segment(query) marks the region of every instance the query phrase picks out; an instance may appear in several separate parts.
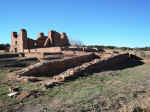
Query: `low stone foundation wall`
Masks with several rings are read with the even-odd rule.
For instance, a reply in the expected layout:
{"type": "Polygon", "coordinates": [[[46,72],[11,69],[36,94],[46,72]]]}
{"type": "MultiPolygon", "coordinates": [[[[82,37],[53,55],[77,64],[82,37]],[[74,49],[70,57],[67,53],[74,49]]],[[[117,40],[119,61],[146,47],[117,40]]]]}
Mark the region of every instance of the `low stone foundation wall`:
{"type": "Polygon", "coordinates": [[[49,86],[55,85],[53,84],[55,83],[64,82],[64,81],[69,79],[71,78],[78,77],[80,75],[85,75],[82,73],[86,72],[89,73],[87,72],[92,71],[96,69],[101,69],[102,71],[103,67],[107,67],[114,66],[118,64],[120,64],[124,62],[128,61],[129,57],[130,59],[129,54],[122,54],[120,55],[111,57],[105,60],[97,59],[91,60],[93,61],[88,62],[76,67],[72,68],[69,69],[64,72],[59,74],[59,75],[53,77],[53,79],[51,80],[44,81],[44,85],[48,87],[49,86]]]}
{"type": "Polygon", "coordinates": [[[121,54],[112,56],[107,58],[108,59],[103,59],[92,66],[91,66],[87,69],[90,70],[103,69],[105,66],[105,68],[108,67],[113,67],[119,65],[117,64],[122,64],[130,59],[130,55],[127,53],[125,54],[121,54]]]}
{"type": "Polygon", "coordinates": [[[29,53],[28,52],[24,53],[25,58],[26,57],[30,57],[43,58],[44,57],[44,53],[40,52],[33,52],[29,53]]]}
{"type": "Polygon", "coordinates": [[[99,59],[95,59],[87,63],[81,64],[83,65],[70,69],[69,69],[66,71],[55,77],[66,77],[64,76],[69,77],[74,75],[72,74],[76,75],[74,74],[80,74],[80,72],[85,71],[93,71],[97,69],[102,70],[104,66],[105,67],[117,66],[117,65],[122,63],[128,61],[129,57],[130,59],[129,54],[120,54],[122,55],[114,56],[113,56],[107,59],[103,60],[99,59]]]}
{"type": "Polygon", "coordinates": [[[62,51],[61,48],[62,47],[51,47],[47,48],[38,48],[27,50],[29,49],[25,49],[24,52],[41,52],[54,53],[60,53],[62,51]]]}
{"type": "Polygon", "coordinates": [[[80,66],[82,64],[86,62],[88,62],[98,57],[95,54],[91,53],[89,54],[88,54],[80,56],[76,56],[63,59],[59,59],[45,62],[41,62],[34,65],[32,65],[22,70],[16,72],[16,75],[32,75],[36,76],[40,75],[40,76],[44,75],[43,76],[47,74],[49,74],[49,76],[57,74],[62,72],[68,69],[76,66],[80,66]]]}
{"type": "Polygon", "coordinates": [[[86,52],[76,51],[63,51],[63,54],[67,56],[72,56],[75,55],[73,56],[78,55],[83,55],[88,54],[86,52]]]}
{"type": "Polygon", "coordinates": [[[30,52],[25,52],[24,55],[26,57],[32,57],[41,58],[45,58],[45,56],[52,55],[62,55],[61,51],[60,53],[58,53],[54,52],[56,53],[43,52],[32,52],[28,53],[30,52]]]}
{"type": "Polygon", "coordinates": [[[136,56],[144,60],[150,60],[150,51],[139,51],[135,53],[136,56]]]}
{"type": "Polygon", "coordinates": [[[6,53],[6,50],[0,50],[0,53],[6,53]]]}
{"type": "Polygon", "coordinates": [[[18,57],[19,55],[19,54],[7,53],[3,53],[5,54],[0,54],[0,58],[7,58],[18,57]]]}
{"type": "Polygon", "coordinates": [[[108,70],[110,69],[111,71],[111,67],[117,66],[124,63],[130,61],[128,60],[132,59],[128,53],[124,54],[121,54],[112,56],[106,59],[102,59],[98,58],[93,54],[89,54],[81,56],[71,58],[60,60],[51,61],[42,63],[39,63],[31,66],[19,71],[12,75],[14,76],[13,79],[28,82],[33,82],[39,78],[35,76],[41,75],[40,76],[47,72],[48,75],[51,76],[53,75],[52,72],[55,73],[55,76],[46,80],[41,81],[37,84],[44,84],[45,87],[52,86],[56,85],[55,84],[64,82],[67,80],[71,80],[78,77],[78,76],[88,74],[86,73],[90,73],[97,72],[94,70],[104,70],[108,68],[108,70]],[[28,75],[33,75],[32,77],[28,77],[28,75]]]}

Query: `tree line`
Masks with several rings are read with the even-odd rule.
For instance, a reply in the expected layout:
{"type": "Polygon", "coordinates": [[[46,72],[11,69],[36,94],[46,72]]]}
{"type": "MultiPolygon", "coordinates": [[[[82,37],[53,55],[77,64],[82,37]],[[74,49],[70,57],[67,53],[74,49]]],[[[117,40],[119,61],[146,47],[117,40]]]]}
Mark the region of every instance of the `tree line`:
{"type": "MultiPolygon", "coordinates": [[[[128,50],[139,50],[146,51],[150,51],[150,47],[145,47],[137,48],[123,47],[110,46],[96,45],[84,45],[83,42],[79,41],[73,41],[71,45],[79,46],[91,48],[105,49],[115,49],[128,50]]],[[[10,46],[10,44],[9,43],[3,44],[4,43],[0,44],[0,50],[5,50],[9,48],[10,46]]]]}
{"type": "Polygon", "coordinates": [[[5,50],[10,47],[10,44],[6,43],[7,44],[0,44],[0,50],[5,50]]]}
{"type": "Polygon", "coordinates": [[[87,45],[87,47],[92,48],[96,47],[95,48],[108,49],[115,49],[128,50],[133,50],[146,51],[150,51],[150,47],[145,47],[137,48],[123,47],[109,46],[103,46],[99,45],[101,46],[97,45],[87,45]]]}

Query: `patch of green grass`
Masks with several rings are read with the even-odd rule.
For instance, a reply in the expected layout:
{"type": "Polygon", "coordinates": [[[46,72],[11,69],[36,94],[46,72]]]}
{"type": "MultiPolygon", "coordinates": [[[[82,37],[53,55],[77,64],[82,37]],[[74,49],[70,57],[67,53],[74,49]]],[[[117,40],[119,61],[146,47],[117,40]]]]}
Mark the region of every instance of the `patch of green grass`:
{"type": "Polygon", "coordinates": [[[0,71],[0,101],[4,103],[10,102],[8,103],[13,102],[17,101],[13,98],[10,98],[8,97],[9,91],[8,85],[7,85],[3,83],[2,82],[6,76],[7,72],[3,71],[0,71]]]}
{"type": "Polygon", "coordinates": [[[0,80],[3,80],[5,77],[7,73],[8,72],[0,71],[0,80]]]}
{"type": "Polygon", "coordinates": [[[63,85],[48,89],[45,93],[46,94],[50,97],[51,101],[48,101],[52,103],[56,101],[57,101],[59,106],[60,105],[63,106],[63,105],[72,106],[69,108],[74,108],[74,110],[77,106],[79,111],[80,109],[78,108],[83,108],[86,104],[90,103],[93,104],[93,101],[101,101],[101,95],[109,104],[109,102],[113,103],[112,101],[108,101],[116,98],[116,100],[122,96],[128,99],[125,99],[129,102],[133,99],[132,97],[132,93],[137,89],[139,85],[136,83],[140,81],[144,86],[144,83],[143,83],[148,77],[150,81],[150,76],[147,75],[150,73],[150,68],[149,70],[150,64],[144,64],[144,65],[131,68],[123,69],[125,70],[115,71],[116,73],[117,74],[112,76],[110,71],[109,70],[108,75],[106,71],[104,76],[103,73],[89,75],[88,77],[81,77],[73,81],[69,82],[65,82],[65,84],[63,85]]]}
{"type": "MultiPolygon", "coordinates": [[[[42,102],[46,103],[48,108],[52,111],[63,111],[82,112],[91,111],[96,108],[97,109],[105,110],[106,109],[112,109],[119,108],[119,107],[122,103],[120,105],[120,100],[126,102],[123,104],[128,103],[131,102],[134,98],[133,99],[133,94],[138,88],[139,90],[141,85],[146,91],[149,86],[150,82],[150,74],[149,76],[150,71],[149,66],[150,68],[150,63],[149,63],[139,66],[138,66],[131,68],[127,68],[123,70],[109,71],[105,71],[100,73],[92,74],[86,77],[80,77],[72,81],[68,82],[66,82],[62,85],[56,86],[52,88],[50,88],[41,92],[45,95],[44,96],[37,99],[34,99],[24,103],[24,104],[28,104],[36,102],[42,102]]],[[[8,86],[2,85],[0,85],[0,100],[2,101],[6,99],[8,100],[6,101],[13,100],[14,99],[10,99],[6,96],[8,92],[8,86]]],[[[37,88],[42,88],[42,86],[39,86],[28,83],[24,84],[22,83],[18,83],[19,87],[23,90],[31,90],[37,88]]],[[[2,76],[4,75],[3,73],[2,76]]]]}
{"type": "Polygon", "coordinates": [[[5,104],[10,103],[12,103],[18,101],[14,98],[12,98],[8,97],[9,92],[10,93],[7,85],[5,85],[1,84],[0,87],[0,101],[4,103],[4,104],[7,103],[5,104]]]}

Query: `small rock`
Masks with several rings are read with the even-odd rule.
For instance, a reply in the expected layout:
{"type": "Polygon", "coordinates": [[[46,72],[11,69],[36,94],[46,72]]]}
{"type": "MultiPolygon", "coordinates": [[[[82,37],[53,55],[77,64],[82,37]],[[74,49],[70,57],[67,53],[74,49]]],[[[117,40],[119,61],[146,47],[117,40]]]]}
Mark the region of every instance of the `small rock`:
{"type": "Polygon", "coordinates": [[[20,75],[16,75],[17,79],[18,78],[22,77],[20,75]]]}
{"type": "Polygon", "coordinates": [[[55,82],[49,82],[44,85],[46,87],[44,88],[49,88],[55,86],[55,82]]]}
{"type": "Polygon", "coordinates": [[[10,87],[9,90],[11,92],[18,92],[19,91],[19,87],[10,87]]]}
{"type": "Polygon", "coordinates": [[[17,92],[12,92],[14,93],[9,93],[8,96],[11,97],[15,96],[19,93],[17,92]]]}

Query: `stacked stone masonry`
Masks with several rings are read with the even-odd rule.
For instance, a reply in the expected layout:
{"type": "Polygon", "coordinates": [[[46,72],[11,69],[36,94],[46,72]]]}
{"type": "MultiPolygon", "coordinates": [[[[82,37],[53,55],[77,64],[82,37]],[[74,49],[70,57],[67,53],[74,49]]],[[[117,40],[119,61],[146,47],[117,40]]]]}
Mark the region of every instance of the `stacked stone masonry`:
{"type": "Polygon", "coordinates": [[[77,77],[81,75],[84,75],[84,73],[94,72],[96,70],[103,70],[103,68],[108,67],[110,67],[118,64],[122,64],[130,59],[130,55],[127,53],[125,54],[121,54],[112,56],[106,59],[98,58],[94,56],[96,54],[91,54],[80,56],[74,57],[72,58],[53,61],[39,63],[28,67],[14,73],[16,74],[10,76],[11,80],[17,80],[27,82],[33,82],[38,80],[38,77],[35,76],[38,76],[40,72],[41,73],[40,76],[44,76],[44,73],[48,72],[50,78],[47,80],[40,81],[38,84],[42,84],[45,86],[50,86],[54,85],[58,83],[61,83],[71,78],[77,77]],[[69,67],[65,68],[63,68],[67,65],[69,67]],[[51,73],[53,72],[54,74],[52,75],[51,73]],[[77,60],[79,61],[76,61],[77,60]],[[54,71],[55,70],[57,71],[54,71]]]}
{"type": "Polygon", "coordinates": [[[31,76],[36,76],[40,74],[40,76],[44,75],[48,73],[49,75],[47,76],[53,76],[53,74],[58,74],[67,70],[68,69],[73,68],[79,66],[83,67],[84,66],[89,65],[87,64],[86,64],[82,66],[81,65],[85,63],[89,63],[90,64],[89,62],[91,61],[92,65],[94,65],[95,66],[90,66],[89,70],[91,69],[95,69],[99,68],[98,69],[102,68],[106,66],[113,66],[120,63],[127,61],[129,58],[129,54],[122,54],[110,57],[106,59],[102,59],[98,58],[92,53],[89,54],[81,56],[77,56],[70,58],[56,60],[45,62],[41,62],[34,65],[32,65],[28,67],[16,72],[16,75],[24,76],[33,75],[31,76]],[[94,59],[98,59],[98,62],[97,60],[95,61],[94,59]],[[93,64],[94,63],[96,64],[93,64]]]}
{"type": "Polygon", "coordinates": [[[102,68],[107,66],[107,67],[116,65],[124,62],[128,60],[129,58],[129,54],[122,54],[120,55],[111,57],[105,60],[97,59],[95,59],[89,62],[85,63],[82,64],[82,65],[72,68],[69,69],[64,72],[59,74],[59,75],[53,77],[54,81],[56,82],[65,81],[67,78],[76,77],[82,73],[80,72],[87,71],[85,72],[90,71],[92,71],[90,70],[94,71],[94,69],[102,69],[102,68]]]}
{"type": "Polygon", "coordinates": [[[27,36],[27,31],[24,29],[23,28],[20,32],[19,36],[17,33],[18,32],[12,32],[11,37],[11,44],[10,51],[13,52],[23,52],[27,51],[30,52],[30,50],[40,48],[54,47],[61,46],[59,47],[65,46],[69,46],[70,44],[67,36],[66,33],[63,33],[61,34],[55,31],[50,31],[48,32],[48,36],[45,36],[44,33],[40,33],[38,34],[38,38],[35,40],[32,39],[27,36]]]}
{"type": "Polygon", "coordinates": [[[120,54],[122,55],[114,56],[113,56],[105,60],[97,59],[92,60],[92,61],[85,63],[82,64],[82,65],[72,68],[69,69],[64,72],[59,74],[59,75],[53,77],[53,79],[46,80],[46,81],[40,83],[42,84],[46,87],[50,87],[55,86],[55,84],[64,82],[69,79],[74,77],[78,77],[79,75],[83,75],[83,71],[84,72],[92,71],[98,68],[99,69],[103,69],[103,67],[104,67],[108,66],[106,67],[112,66],[123,63],[123,62],[128,61],[129,57],[130,59],[129,54],[120,54]]]}
{"type": "Polygon", "coordinates": [[[98,57],[92,53],[87,53],[89,54],[85,54],[81,56],[78,56],[70,57],[63,59],[58,59],[50,61],[42,62],[38,63],[34,65],[32,65],[28,67],[16,72],[17,75],[23,75],[21,76],[25,75],[23,76],[27,75],[31,75],[35,76],[38,75],[42,75],[40,76],[47,74],[48,72],[49,76],[52,76],[53,74],[57,74],[62,72],[68,69],[69,68],[76,67],[74,66],[79,66],[84,63],[87,62],[88,62],[98,57]]]}

